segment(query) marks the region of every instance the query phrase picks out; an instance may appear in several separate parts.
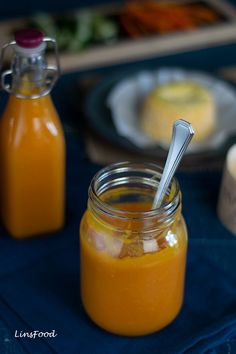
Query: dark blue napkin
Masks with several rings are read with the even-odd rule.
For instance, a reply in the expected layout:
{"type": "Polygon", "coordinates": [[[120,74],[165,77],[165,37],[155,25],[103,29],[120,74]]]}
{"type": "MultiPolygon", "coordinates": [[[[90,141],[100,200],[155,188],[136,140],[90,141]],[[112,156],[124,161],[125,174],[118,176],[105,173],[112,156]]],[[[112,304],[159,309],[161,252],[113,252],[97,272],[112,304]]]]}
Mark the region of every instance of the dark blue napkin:
{"type": "MultiPolygon", "coordinates": [[[[89,320],[82,308],[79,291],[79,222],[87,202],[87,188],[93,174],[97,171],[98,167],[78,158],[78,147],[71,134],[68,140],[67,213],[67,223],[63,230],[55,234],[33,239],[19,241],[10,239],[1,229],[0,248],[0,322],[5,324],[5,330],[8,331],[7,345],[15,348],[17,341],[20,346],[19,353],[42,354],[52,353],[65,354],[149,354],[201,353],[224,350],[236,337],[236,280],[235,269],[236,239],[222,226],[217,218],[215,208],[221,176],[217,173],[186,173],[178,175],[183,193],[184,212],[189,230],[190,241],[188,254],[186,288],[184,304],[181,312],[173,323],[161,331],[145,337],[134,338],[115,336],[100,329],[89,320]],[[54,338],[19,338],[14,338],[15,330],[29,332],[35,330],[46,332],[55,330],[58,335],[54,338]]],[[[2,353],[6,342],[1,341],[0,352],[2,353]]]]}

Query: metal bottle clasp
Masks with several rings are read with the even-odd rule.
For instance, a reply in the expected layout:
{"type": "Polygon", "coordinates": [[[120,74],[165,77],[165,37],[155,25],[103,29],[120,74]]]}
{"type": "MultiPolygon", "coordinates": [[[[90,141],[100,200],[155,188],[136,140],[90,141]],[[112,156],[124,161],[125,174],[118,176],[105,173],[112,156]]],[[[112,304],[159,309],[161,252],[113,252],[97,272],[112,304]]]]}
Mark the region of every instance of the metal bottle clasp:
{"type": "MultiPolygon", "coordinates": [[[[52,38],[46,37],[42,40],[47,44],[52,44],[54,51],[55,61],[55,65],[49,65],[44,69],[46,73],[45,84],[45,90],[44,90],[38,94],[28,95],[27,96],[19,93],[14,93],[10,84],[6,82],[12,79],[13,73],[11,69],[6,70],[2,72],[1,77],[1,88],[10,94],[15,96],[19,98],[26,98],[35,99],[40,97],[45,96],[50,93],[57,80],[60,75],[60,67],[58,50],[56,40],[52,38]]],[[[3,45],[1,50],[0,61],[0,72],[3,65],[4,57],[7,49],[11,48],[13,49],[16,45],[16,41],[12,41],[3,45]]]]}

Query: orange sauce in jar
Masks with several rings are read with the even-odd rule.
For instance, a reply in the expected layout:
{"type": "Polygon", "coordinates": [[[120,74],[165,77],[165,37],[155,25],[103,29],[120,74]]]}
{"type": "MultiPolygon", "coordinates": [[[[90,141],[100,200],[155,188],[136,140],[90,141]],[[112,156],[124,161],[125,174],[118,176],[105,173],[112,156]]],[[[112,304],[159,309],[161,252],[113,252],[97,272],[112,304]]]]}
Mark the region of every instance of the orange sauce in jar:
{"type": "Polygon", "coordinates": [[[107,204],[107,199],[115,201],[117,193],[121,195],[125,191],[120,189],[119,192],[109,191],[109,197],[102,195],[98,196],[102,208],[104,200],[108,211],[111,205],[110,213],[99,210],[98,206],[90,198],[88,208],[83,217],[80,230],[81,264],[81,290],[82,302],[89,317],[98,325],[104,329],[116,334],[134,336],[148,334],[161,329],[171,322],[177,315],[180,310],[183,300],[187,243],[187,233],[185,223],[179,209],[172,217],[171,222],[163,221],[153,212],[154,217],[148,218],[143,217],[151,208],[151,203],[142,199],[130,202],[107,204]],[[118,212],[122,211],[122,217],[118,212]]]}

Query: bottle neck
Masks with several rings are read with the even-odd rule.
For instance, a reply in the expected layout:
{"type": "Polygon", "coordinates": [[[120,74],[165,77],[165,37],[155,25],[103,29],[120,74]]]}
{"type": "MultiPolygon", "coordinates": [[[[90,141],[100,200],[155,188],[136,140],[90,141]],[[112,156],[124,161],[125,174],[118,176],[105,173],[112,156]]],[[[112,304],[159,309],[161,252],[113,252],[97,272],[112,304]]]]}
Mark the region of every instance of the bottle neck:
{"type": "Polygon", "coordinates": [[[44,55],[44,50],[34,52],[30,54],[31,55],[16,51],[12,63],[11,67],[12,73],[12,95],[18,95],[29,96],[42,93],[45,89],[46,75],[46,70],[47,64],[44,55]]]}

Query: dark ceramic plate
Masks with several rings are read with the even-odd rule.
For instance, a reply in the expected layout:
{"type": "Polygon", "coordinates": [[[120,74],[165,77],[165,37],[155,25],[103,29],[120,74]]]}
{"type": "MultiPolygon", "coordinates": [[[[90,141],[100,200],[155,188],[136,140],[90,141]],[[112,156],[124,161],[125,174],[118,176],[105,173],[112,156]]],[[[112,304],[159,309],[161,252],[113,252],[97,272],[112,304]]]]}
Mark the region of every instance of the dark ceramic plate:
{"type": "MultiPolygon", "coordinates": [[[[161,158],[166,156],[166,150],[158,146],[150,148],[139,148],[126,138],[119,135],[113,123],[110,110],[107,106],[107,97],[111,89],[121,80],[135,73],[120,72],[118,73],[107,77],[94,87],[87,96],[85,101],[84,110],[86,121],[91,128],[100,136],[114,145],[129,151],[142,155],[148,156],[151,158],[161,158]]],[[[190,152],[186,157],[187,159],[195,161],[201,158],[206,159],[210,159],[224,156],[229,147],[236,141],[236,137],[229,137],[218,149],[212,150],[207,150],[199,152],[190,152]]]]}

